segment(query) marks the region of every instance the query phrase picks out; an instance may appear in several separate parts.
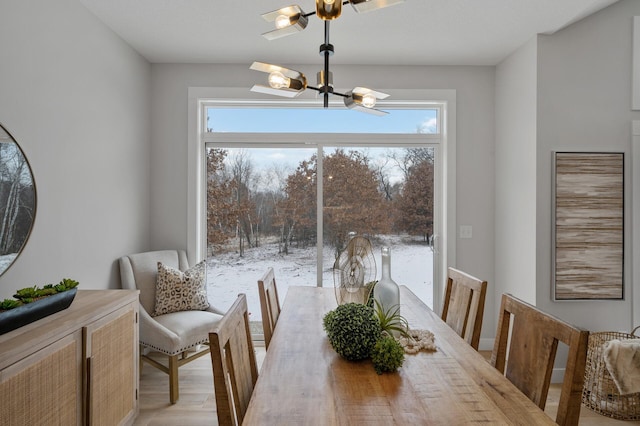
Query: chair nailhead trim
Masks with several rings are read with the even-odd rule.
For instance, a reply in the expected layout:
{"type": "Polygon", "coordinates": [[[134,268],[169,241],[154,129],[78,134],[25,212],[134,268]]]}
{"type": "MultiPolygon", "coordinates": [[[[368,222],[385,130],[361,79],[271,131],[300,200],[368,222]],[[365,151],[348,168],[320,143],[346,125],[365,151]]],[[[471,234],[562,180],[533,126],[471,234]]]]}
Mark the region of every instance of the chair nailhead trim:
{"type": "Polygon", "coordinates": [[[207,344],[209,343],[207,339],[204,339],[188,346],[177,350],[177,351],[170,352],[163,349],[147,343],[140,341],[140,343],[144,346],[149,348],[154,349],[164,354],[171,356],[179,354],[189,349],[201,344],[207,344]]]}

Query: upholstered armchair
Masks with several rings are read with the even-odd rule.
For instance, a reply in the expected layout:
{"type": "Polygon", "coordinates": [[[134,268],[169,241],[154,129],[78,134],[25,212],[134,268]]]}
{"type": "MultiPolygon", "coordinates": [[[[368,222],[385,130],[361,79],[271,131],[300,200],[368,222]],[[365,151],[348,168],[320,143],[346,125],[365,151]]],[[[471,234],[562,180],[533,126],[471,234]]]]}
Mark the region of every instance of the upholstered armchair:
{"type": "Polygon", "coordinates": [[[133,254],[119,258],[122,289],[138,289],[140,305],[139,336],[141,348],[140,353],[140,367],[144,361],[169,375],[170,401],[174,405],[179,397],[178,367],[199,357],[209,353],[208,337],[209,333],[225,313],[211,306],[198,310],[182,310],[153,316],[156,309],[156,285],[158,273],[158,261],[168,268],[174,268],[186,272],[189,268],[186,252],[182,250],[164,250],[133,254]],[[149,352],[157,352],[169,357],[166,365],[149,356],[149,352]]]}

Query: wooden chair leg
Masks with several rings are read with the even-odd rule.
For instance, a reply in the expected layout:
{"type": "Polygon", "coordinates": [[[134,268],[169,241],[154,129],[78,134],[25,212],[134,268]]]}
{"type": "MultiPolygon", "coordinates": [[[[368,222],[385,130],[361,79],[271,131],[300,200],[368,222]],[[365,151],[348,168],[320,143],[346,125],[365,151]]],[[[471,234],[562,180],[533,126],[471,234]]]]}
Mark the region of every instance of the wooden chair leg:
{"type": "Polygon", "coordinates": [[[144,349],[142,345],[140,345],[139,348],[139,372],[138,370],[139,376],[141,376],[144,362],[143,361],[144,349]]]}
{"type": "Polygon", "coordinates": [[[169,380],[170,396],[170,400],[171,404],[175,404],[178,400],[179,396],[178,364],[178,355],[174,355],[169,357],[169,380]]]}

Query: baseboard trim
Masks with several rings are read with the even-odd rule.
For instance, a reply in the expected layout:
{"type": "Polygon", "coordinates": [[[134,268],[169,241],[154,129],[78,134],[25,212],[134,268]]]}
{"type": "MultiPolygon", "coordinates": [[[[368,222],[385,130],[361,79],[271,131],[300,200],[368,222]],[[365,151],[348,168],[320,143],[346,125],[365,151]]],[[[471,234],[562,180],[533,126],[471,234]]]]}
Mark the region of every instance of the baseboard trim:
{"type": "Polygon", "coordinates": [[[565,370],[565,368],[554,368],[552,372],[551,383],[557,384],[558,383],[562,383],[564,378],[565,370]]]}
{"type": "Polygon", "coordinates": [[[491,351],[493,350],[494,342],[495,338],[481,338],[479,342],[479,350],[482,351],[491,351]]]}

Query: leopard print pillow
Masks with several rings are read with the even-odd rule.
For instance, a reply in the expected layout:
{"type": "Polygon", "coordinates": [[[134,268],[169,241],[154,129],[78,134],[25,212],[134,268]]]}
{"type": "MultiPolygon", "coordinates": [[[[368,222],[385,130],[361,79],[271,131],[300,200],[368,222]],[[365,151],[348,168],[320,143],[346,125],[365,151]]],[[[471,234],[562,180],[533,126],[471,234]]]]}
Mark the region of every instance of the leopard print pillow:
{"type": "Polygon", "coordinates": [[[206,289],[206,265],[204,260],[196,265],[184,272],[158,262],[158,271],[156,285],[155,310],[152,316],[156,316],[174,312],[189,310],[203,310],[209,307],[206,289]]]}

